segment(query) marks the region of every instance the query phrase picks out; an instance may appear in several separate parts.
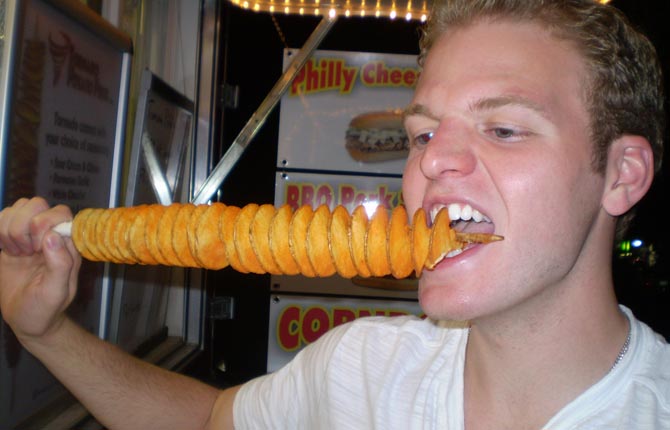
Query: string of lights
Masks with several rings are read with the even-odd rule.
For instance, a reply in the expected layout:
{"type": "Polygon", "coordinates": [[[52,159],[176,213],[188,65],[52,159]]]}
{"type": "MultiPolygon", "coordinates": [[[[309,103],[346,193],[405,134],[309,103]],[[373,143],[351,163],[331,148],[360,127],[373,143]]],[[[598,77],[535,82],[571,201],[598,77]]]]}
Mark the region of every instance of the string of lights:
{"type": "Polygon", "coordinates": [[[415,20],[425,21],[430,8],[431,0],[414,1],[410,0],[403,1],[387,0],[344,0],[340,1],[302,0],[230,0],[232,4],[242,8],[262,12],[304,15],[327,15],[333,18],[337,16],[383,17],[392,19],[403,18],[408,21],[415,20]]]}
{"type": "MultiPolygon", "coordinates": [[[[343,0],[339,1],[327,0],[323,2],[319,0],[230,0],[231,3],[239,7],[260,12],[278,13],[298,15],[327,15],[332,18],[338,16],[383,17],[392,19],[403,18],[408,21],[416,20],[425,21],[431,6],[432,0],[413,1],[409,0],[402,1],[390,0],[343,0]]],[[[611,0],[597,0],[606,5],[611,0]]]]}

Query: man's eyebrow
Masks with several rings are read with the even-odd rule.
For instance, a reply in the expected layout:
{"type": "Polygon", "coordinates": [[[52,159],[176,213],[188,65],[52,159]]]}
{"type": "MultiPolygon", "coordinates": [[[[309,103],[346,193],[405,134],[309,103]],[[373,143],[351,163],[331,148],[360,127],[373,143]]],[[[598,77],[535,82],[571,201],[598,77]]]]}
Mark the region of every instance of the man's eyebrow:
{"type": "Polygon", "coordinates": [[[403,121],[409,116],[418,115],[427,117],[435,120],[439,120],[437,116],[430,112],[427,106],[420,104],[410,104],[404,109],[402,113],[403,121]]]}
{"type": "Polygon", "coordinates": [[[544,117],[549,119],[549,116],[546,110],[543,106],[536,102],[524,97],[512,95],[506,95],[497,97],[483,98],[477,100],[469,105],[469,109],[474,112],[479,111],[492,110],[506,106],[518,106],[532,110],[544,117]]]}
{"type": "MultiPolygon", "coordinates": [[[[473,112],[491,110],[506,106],[518,106],[529,109],[536,112],[545,118],[550,119],[547,110],[540,104],[525,97],[513,95],[506,95],[502,96],[482,98],[469,104],[469,110],[473,112]]],[[[434,120],[439,121],[438,116],[431,112],[427,106],[420,104],[410,104],[403,110],[402,114],[403,120],[410,116],[417,115],[427,117],[434,120]]]]}

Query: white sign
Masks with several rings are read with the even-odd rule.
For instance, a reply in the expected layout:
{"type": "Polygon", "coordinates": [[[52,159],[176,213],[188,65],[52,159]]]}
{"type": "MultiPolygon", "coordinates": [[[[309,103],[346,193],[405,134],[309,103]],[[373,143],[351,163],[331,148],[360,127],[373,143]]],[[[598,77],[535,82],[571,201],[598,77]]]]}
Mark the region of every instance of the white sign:
{"type": "Polygon", "coordinates": [[[356,298],[316,297],[285,295],[271,295],[268,346],[268,372],[275,371],[290,361],[305,346],[315,341],[330,329],[358,318],[369,316],[389,316],[410,315],[424,316],[417,302],[409,301],[379,301],[356,298]]]}
{"type": "MultiPolygon", "coordinates": [[[[397,117],[394,121],[384,121],[385,126],[371,124],[370,119],[362,120],[362,125],[352,123],[359,115],[402,110],[410,102],[419,73],[417,57],[412,55],[384,54],[317,50],[299,73],[282,99],[279,129],[278,168],[289,168],[354,172],[401,174],[405,162],[406,150],[399,150],[397,142],[389,135],[404,132],[397,117]],[[357,128],[353,133],[366,132],[365,139],[368,151],[379,148],[386,153],[374,157],[351,150],[352,130],[353,125],[357,128]],[[389,122],[394,122],[393,131],[386,128],[389,122]]],[[[289,63],[294,51],[286,50],[285,55],[285,64],[289,63]]]]}

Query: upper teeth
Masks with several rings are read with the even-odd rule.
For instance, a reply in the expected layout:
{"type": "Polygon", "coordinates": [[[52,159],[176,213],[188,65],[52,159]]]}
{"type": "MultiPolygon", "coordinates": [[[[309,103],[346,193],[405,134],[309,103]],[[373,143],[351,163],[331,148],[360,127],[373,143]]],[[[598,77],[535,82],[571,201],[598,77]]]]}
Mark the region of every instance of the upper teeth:
{"type": "MultiPolygon", "coordinates": [[[[491,222],[491,220],[480,212],[467,204],[452,203],[447,206],[449,217],[452,222],[460,220],[466,221],[485,222],[491,222]]],[[[432,220],[434,220],[440,210],[446,206],[440,204],[439,206],[433,207],[430,214],[432,220]]]]}

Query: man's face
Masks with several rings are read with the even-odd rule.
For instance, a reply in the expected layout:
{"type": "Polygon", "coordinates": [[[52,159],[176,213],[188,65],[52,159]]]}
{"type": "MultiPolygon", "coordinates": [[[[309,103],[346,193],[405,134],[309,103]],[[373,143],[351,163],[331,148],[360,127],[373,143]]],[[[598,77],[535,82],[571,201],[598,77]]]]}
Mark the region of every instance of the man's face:
{"type": "Polygon", "coordinates": [[[568,43],[552,38],[540,25],[487,21],[449,32],[438,39],[428,56],[406,119],[406,127],[413,142],[404,173],[403,195],[410,214],[421,206],[428,212],[443,205],[460,204],[466,219],[470,209],[481,222],[462,223],[461,230],[491,232],[505,236],[504,241],[474,247],[442,262],[434,271],[424,271],[419,288],[420,302],[428,315],[435,318],[469,319],[488,315],[532,302],[585,274],[578,259],[590,245],[591,230],[598,219],[603,181],[591,168],[592,154],[584,96],[585,68],[581,57],[568,43]]]}

